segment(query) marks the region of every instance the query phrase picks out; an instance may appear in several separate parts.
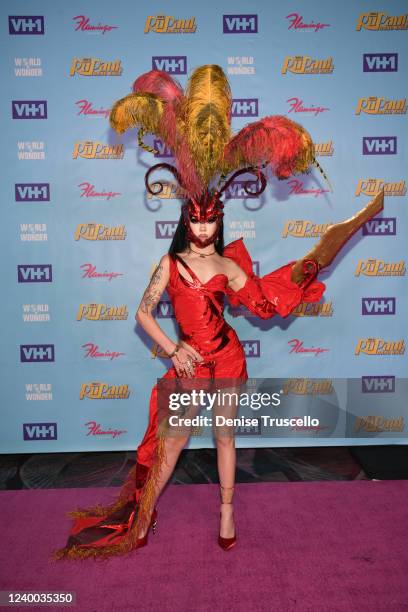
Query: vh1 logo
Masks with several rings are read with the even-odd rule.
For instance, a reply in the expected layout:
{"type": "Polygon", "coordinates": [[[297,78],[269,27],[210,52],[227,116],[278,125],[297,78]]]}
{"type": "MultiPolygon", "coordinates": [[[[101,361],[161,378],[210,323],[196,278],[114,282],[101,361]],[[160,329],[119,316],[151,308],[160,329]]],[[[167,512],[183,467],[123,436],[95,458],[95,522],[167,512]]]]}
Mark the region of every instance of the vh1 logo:
{"type": "Polygon", "coordinates": [[[362,297],[362,315],[396,315],[396,297],[362,297]]]}
{"type": "Polygon", "coordinates": [[[245,34],[258,33],[258,15],[254,14],[237,14],[233,15],[223,15],[223,34],[245,34]]]}
{"type": "Polygon", "coordinates": [[[22,100],[18,101],[12,101],[12,119],[47,119],[47,101],[43,100],[30,100],[26,101],[22,100]]]}
{"type": "Polygon", "coordinates": [[[376,137],[363,137],[363,146],[362,155],[393,155],[397,154],[397,136],[378,136],[376,137]]]}
{"type": "Polygon", "coordinates": [[[258,117],[258,98],[246,98],[244,99],[233,99],[232,102],[231,117],[258,117]]]}
{"type": "Polygon", "coordinates": [[[23,423],[23,438],[25,441],[46,440],[52,440],[57,439],[57,423],[23,423]]]}
{"type": "Polygon", "coordinates": [[[17,266],[18,278],[18,283],[37,282],[52,282],[52,264],[22,264],[17,266]]]}
{"type": "Polygon", "coordinates": [[[258,358],[261,356],[260,353],[260,340],[245,340],[241,341],[241,343],[242,348],[243,347],[245,354],[246,358],[258,358]]]}
{"type": "Polygon", "coordinates": [[[173,238],[178,224],[178,222],[172,221],[155,221],[155,235],[156,239],[164,239],[173,238]]]}
{"type": "Polygon", "coordinates": [[[50,201],[50,187],[49,183],[19,183],[15,185],[15,200],[18,202],[25,202],[32,201],[41,202],[50,201]]]}
{"type": "Polygon", "coordinates": [[[178,74],[178,75],[187,73],[187,56],[152,56],[152,70],[156,70],[163,71],[170,74],[178,74]]]}
{"type": "Polygon", "coordinates": [[[55,352],[53,344],[45,345],[20,345],[20,362],[25,363],[47,363],[55,361],[55,352]]]}
{"type": "Polygon", "coordinates": [[[388,376],[384,375],[382,376],[362,376],[362,393],[382,393],[395,392],[395,376],[388,376]]]}
{"type": "Polygon", "coordinates": [[[156,318],[175,318],[175,316],[172,305],[170,300],[160,300],[157,305],[156,310],[156,318]]]}
{"type": "Polygon", "coordinates": [[[364,224],[362,228],[362,236],[379,236],[396,235],[396,218],[383,218],[373,218],[369,221],[364,224]]]}
{"type": "Polygon", "coordinates": [[[398,53],[378,53],[376,54],[368,53],[363,55],[363,72],[394,72],[398,71],[398,53]]]}
{"type": "Polygon", "coordinates": [[[45,30],[44,25],[44,16],[8,16],[9,34],[12,35],[44,35],[45,30]]]}

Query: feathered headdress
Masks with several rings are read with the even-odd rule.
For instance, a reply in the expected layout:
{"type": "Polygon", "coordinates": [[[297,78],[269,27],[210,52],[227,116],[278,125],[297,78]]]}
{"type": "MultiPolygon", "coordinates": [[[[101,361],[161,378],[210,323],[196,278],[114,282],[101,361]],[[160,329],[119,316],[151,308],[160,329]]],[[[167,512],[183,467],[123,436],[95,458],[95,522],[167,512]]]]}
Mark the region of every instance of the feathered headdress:
{"type": "Polygon", "coordinates": [[[278,179],[286,179],[292,175],[310,172],[312,164],[317,166],[327,180],[326,176],[316,160],[313,142],[308,132],[299,124],[283,116],[269,116],[245,126],[233,137],[231,131],[231,113],[232,99],[229,83],[221,67],[217,65],[204,65],[195,69],[188,80],[185,92],[177,81],[167,73],[153,70],[142,75],[134,82],[133,92],[115,103],[110,114],[110,125],[120,134],[128,129],[138,127],[138,144],[152,153],[158,153],[143,142],[143,134],[150,133],[156,135],[173,153],[176,165],[161,163],[149,168],[145,178],[146,188],[152,194],[158,194],[163,188],[162,183],[155,181],[155,191],[149,181],[150,173],[158,168],[165,168],[171,171],[189,198],[202,202],[205,207],[214,195],[218,198],[238,175],[249,172],[255,175],[259,181],[256,191],[248,189],[249,182],[243,186],[247,194],[258,195],[266,188],[266,178],[262,170],[269,168],[278,179]]]}

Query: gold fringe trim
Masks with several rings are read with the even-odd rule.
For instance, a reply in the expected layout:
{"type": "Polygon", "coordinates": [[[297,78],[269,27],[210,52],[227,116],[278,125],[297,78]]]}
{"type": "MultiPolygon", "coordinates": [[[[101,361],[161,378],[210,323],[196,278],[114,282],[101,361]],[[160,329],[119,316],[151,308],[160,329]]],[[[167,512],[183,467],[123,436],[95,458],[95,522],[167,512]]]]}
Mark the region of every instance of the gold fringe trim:
{"type": "MultiPolygon", "coordinates": [[[[84,560],[91,557],[95,559],[103,559],[128,553],[136,547],[138,537],[142,529],[150,523],[150,519],[157,496],[157,486],[161,472],[162,463],[166,460],[166,451],[165,447],[167,423],[166,418],[159,427],[158,441],[155,452],[155,460],[150,470],[139,500],[135,519],[128,533],[124,535],[120,543],[97,547],[90,546],[82,548],[76,545],[63,547],[54,551],[49,559],[53,561],[66,559],[84,560]]],[[[118,500],[108,507],[99,505],[85,509],[80,509],[66,513],[70,518],[93,516],[101,516],[120,509],[128,500],[128,492],[126,485],[130,482],[135,481],[136,465],[131,470],[118,500]]]]}
{"type": "Polygon", "coordinates": [[[162,464],[166,459],[165,443],[166,439],[165,431],[159,434],[156,450],[156,459],[150,471],[138,504],[138,509],[135,527],[136,535],[149,523],[154,504],[157,497],[157,486],[161,472],[162,464]]]}

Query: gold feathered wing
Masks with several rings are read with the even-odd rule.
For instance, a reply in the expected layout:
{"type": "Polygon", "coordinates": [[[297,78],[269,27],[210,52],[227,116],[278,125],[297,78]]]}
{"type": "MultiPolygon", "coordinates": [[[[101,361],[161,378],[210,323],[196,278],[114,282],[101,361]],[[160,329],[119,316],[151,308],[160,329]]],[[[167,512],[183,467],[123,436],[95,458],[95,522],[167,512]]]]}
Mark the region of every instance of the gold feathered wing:
{"type": "Polygon", "coordinates": [[[231,137],[230,121],[232,100],[230,87],[227,79],[222,69],[216,65],[205,65],[194,70],[187,83],[183,113],[187,140],[198,174],[204,185],[208,185],[211,179],[219,172],[223,162],[224,149],[231,137]]]}
{"type": "Polygon", "coordinates": [[[122,133],[131,128],[137,127],[141,128],[145,132],[149,132],[161,137],[160,121],[164,110],[164,102],[154,94],[146,93],[132,93],[117,101],[113,106],[110,115],[110,125],[117,133],[122,133]]]}

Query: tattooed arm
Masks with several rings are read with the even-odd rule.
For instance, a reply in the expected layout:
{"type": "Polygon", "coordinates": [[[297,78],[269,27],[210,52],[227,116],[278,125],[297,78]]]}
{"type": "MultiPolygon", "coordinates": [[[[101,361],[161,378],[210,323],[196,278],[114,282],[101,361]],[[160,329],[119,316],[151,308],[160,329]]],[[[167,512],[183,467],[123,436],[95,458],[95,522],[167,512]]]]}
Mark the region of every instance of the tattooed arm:
{"type": "MultiPolygon", "coordinates": [[[[145,291],[135,316],[135,318],[149,335],[167,354],[171,354],[177,346],[162,330],[152,315],[152,311],[156,306],[160,299],[169,281],[170,269],[169,255],[165,254],[161,259],[155,271],[152,276],[149,284],[145,291]]],[[[179,351],[171,358],[178,376],[193,377],[195,373],[194,365],[187,365],[189,360],[192,362],[204,360],[201,356],[195,349],[185,342],[181,340],[179,351]]]]}
{"type": "Polygon", "coordinates": [[[137,311],[135,317],[138,322],[155,342],[167,353],[171,353],[176,348],[176,343],[169,338],[162,330],[151,313],[158,303],[169,281],[169,257],[167,254],[162,257],[151,278],[149,284],[144,293],[137,311]]]}

